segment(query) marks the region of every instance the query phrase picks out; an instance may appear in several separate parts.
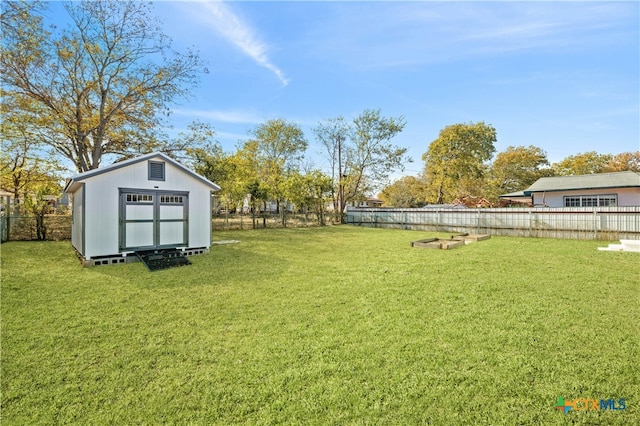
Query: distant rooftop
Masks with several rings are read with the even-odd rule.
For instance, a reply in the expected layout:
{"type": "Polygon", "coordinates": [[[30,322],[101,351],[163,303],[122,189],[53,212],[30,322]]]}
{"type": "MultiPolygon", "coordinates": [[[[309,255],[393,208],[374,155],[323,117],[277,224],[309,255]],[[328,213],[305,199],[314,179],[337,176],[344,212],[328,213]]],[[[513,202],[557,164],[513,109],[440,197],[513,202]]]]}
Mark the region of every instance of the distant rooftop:
{"type": "Polygon", "coordinates": [[[539,179],[528,188],[523,191],[525,196],[529,196],[535,192],[548,192],[568,190],[578,190],[609,188],[636,187],[640,187],[640,173],[628,171],[618,172],[569,176],[545,177],[539,179]]]}

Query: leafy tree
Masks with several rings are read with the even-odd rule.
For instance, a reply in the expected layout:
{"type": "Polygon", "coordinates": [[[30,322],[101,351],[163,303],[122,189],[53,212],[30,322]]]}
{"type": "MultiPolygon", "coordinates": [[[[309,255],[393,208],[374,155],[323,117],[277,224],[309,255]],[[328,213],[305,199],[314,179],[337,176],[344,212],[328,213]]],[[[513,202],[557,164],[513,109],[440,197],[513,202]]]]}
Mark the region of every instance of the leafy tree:
{"type": "MultiPolygon", "coordinates": [[[[17,207],[19,201],[28,199],[41,187],[47,182],[60,180],[58,174],[64,169],[53,156],[48,156],[41,143],[41,135],[38,130],[40,121],[37,108],[31,103],[23,104],[24,108],[16,108],[14,101],[18,98],[5,97],[0,104],[0,112],[2,116],[0,123],[0,138],[3,142],[0,157],[0,187],[13,194],[14,203],[17,207]]],[[[57,191],[44,195],[58,195],[57,191]]]]}
{"type": "MultiPolygon", "coordinates": [[[[269,195],[266,187],[259,177],[258,143],[254,140],[245,142],[242,146],[237,149],[235,156],[236,156],[238,177],[243,184],[246,195],[250,197],[249,201],[252,218],[252,225],[253,229],[257,229],[257,215],[261,205],[266,209],[266,205],[269,195]]],[[[262,215],[263,228],[266,228],[266,217],[262,215]]]]}
{"type": "MultiPolygon", "coordinates": [[[[210,143],[204,148],[189,149],[190,154],[193,159],[195,171],[205,177],[219,185],[222,189],[216,194],[226,211],[226,218],[228,223],[228,215],[231,210],[241,211],[248,195],[261,195],[257,188],[252,188],[253,183],[259,185],[254,171],[253,164],[246,161],[246,153],[241,148],[234,153],[225,153],[221,146],[217,143],[210,143]]],[[[253,219],[255,229],[255,212],[253,219]]],[[[242,228],[242,215],[240,217],[242,228]]]]}
{"type": "Polygon", "coordinates": [[[194,171],[220,186],[221,190],[216,194],[224,205],[228,211],[233,198],[230,189],[230,181],[233,177],[234,169],[233,165],[230,160],[230,155],[223,151],[219,143],[216,142],[207,144],[205,147],[194,148],[189,151],[194,163],[194,171]]]}
{"type": "Polygon", "coordinates": [[[384,188],[378,197],[384,201],[385,206],[404,208],[410,208],[421,207],[426,204],[425,200],[426,192],[426,183],[423,178],[412,176],[406,176],[397,180],[390,185],[384,188]]]}
{"type": "MultiPolygon", "coordinates": [[[[48,123],[43,118],[46,113],[36,101],[20,95],[15,88],[4,86],[0,97],[0,138],[2,142],[2,148],[0,164],[0,187],[12,193],[15,205],[18,205],[18,200],[27,198],[27,194],[33,194],[35,189],[51,179],[49,172],[56,172],[60,167],[58,163],[44,155],[42,142],[44,135],[40,130],[48,123]]],[[[35,68],[42,62],[41,47],[46,40],[47,32],[42,30],[42,19],[37,15],[45,9],[41,1],[13,1],[3,2],[1,11],[2,43],[0,47],[0,64],[11,61],[24,70],[35,68]],[[13,50],[7,49],[8,45],[20,47],[13,50]]]]}
{"type": "Polygon", "coordinates": [[[298,125],[280,118],[269,120],[256,127],[251,133],[255,137],[258,166],[258,175],[270,195],[277,203],[283,226],[286,226],[286,209],[281,209],[281,204],[286,200],[284,188],[284,182],[288,173],[297,169],[307,147],[307,142],[301,129],[298,125]]]}
{"type": "Polygon", "coordinates": [[[318,219],[318,225],[325,226],[325,218],[324,214],[326,209],[326,204],[329,199],[333,186],[330,178],[319,170],[315,170],[305,175],[307,188],[309,196],[306,203],[313,209],[318,219]]]}
{"type": "MultiPolygon", "coordinates": [[[[261,203],[265,206],[268,199],[268,193],[266,188],[261,184],[259,180],[251,180],[247,185],[247,192],[250,197],[250,205],[252,217],[252,225],[253,229],[257,229],[256,220],[256,214],[259,209],[258,205],[261,203]]],[[[266,218],[263,214],[262,218],[263,220],[263,228],[266,228],[266,218]]]]}
{"type": "Polygon", "coordinates": [[[559,162],[552,164],[552,170],[554,174],[559,176],[580,175],[599,173],[607,171],[607,165],[612,161],[613,157],[611,154],[600,154],[595,151],[589,151],[591,152],[581,153],[575,155],[571,155],[559,162]]]}
{"type": "Polygon", "coordinates": [[[633,152],[625,152],[617,154],[608,162],[604,170],[608,172],[629,171],[640,172],[640,151],[633,152]]]}
{"type": "Polygon", "coordinates": [[[491,166],[489,174],[489,197],[494,200],[498,199],[499,195],[522,190],[528,187],[541,177],[550,175],[549,164],[546,153],[543,149],[535,146],[509,146],[506,150],[497,154],[491,166]]]}
{"type": "Polygon", "coordinates": [[[318,222],[321,226],[325,224],[324,219],[325,204],[332,187],[330,178],[318,170],[316,170],[303,174],[297,171],[290,173],[285,182],[287,198],[290,201],[299,209],[303,211],[305,215],[305,221],[308,221],[308,214],[309,210],[313,211],[316,215],[318,222]]]}
{"type": "Polygon", "coordinates": [[[48,157],[42,150],[39,141],[38,134],[33,132],[34,116],[18,110],[7,109],[7,104],[3,102],[2,107],[3,119],[0,125],[0,136],[4,142],[0,156],[0,187],[12,193],[17,211],[34,215],[36,222],[36,232],[38,240],[46,240],[46,231],[45,214],[49,213],[48,196],[58,196],[61,191],[61,179],[59,174],[64,168],[52,157],[48,157]]]}
{"type": "Polygon", "coordinates": [[[50,212],[50,206],[48,202],[47,196],[61,194],[62,188],[57,179],[49,174],[46,174],[37,179],[35,184],[31,186],[29,191],[25,195],[25,208],[27,212],[34,215],[36,223],[36,236],[38,240],[46,240],[47,230],[45,219],[45,215],[50,212]]]}
{"type": "MultiPolygon", "coordinates": [[[[49,182],[52,181],[56,182],[60,181],[59,174],[63,169],[57,161],[52,157],[36,156],[30,156],[28,150],[28,144],[22,146],[8,147],[8,150],[3,150],[0,160],[0,187],[13,194],[14,204],[18,206],[19,200],[25,200],[35,193],[43,186],[50,187],[49,182]]],[[[51,192],[43,195],[59,195],[60,189],[56,192],[51,192]]]]}
{"type": "Polygon", "coordinates": [[[450,125],[441,130],[437,139],[432,142],[422,158],[426,164],[425,174],[427,181],[429,199],[438,204],[451,201],[456,198],[476,193],[484,188],[484,180],[487,169],[487,164],[495,151],[496,131],[493,127],[482,122],[477,123],[459,124],[450,125]]]}
{"type": "Polygon", "coordinates": [[[151,17],[150,4],[137,1],[98,0],[66,3],[65,7],[72,21],[72,27],[64,30],[45,31],[37,8],[21,7],[18,13],[12,2],[4,2],[9,11],[3,15],[3,27],[12,29],[2,43],[1,67],[2,81],[7,90],[3,95],[32,99],[45,112],[47,136],[44,141],[60,154],[71,160],[79,172],[98,168],[104,155],[128,156],[138,153],[161,149],[168,152],[172,149],[159,142],[155,131],[160,123],[160,114],[173,100],[188,95],[188,87],[195,83],[197,73],[203,69],[198,56],[191,52],[180,54],[171,51],[169,40],[162,34],[160,25],[151,17]]]}
{"type": "Polygon", "coordinates": [[[347,141],[350,133],[350,126],[341,115],[337,117],[328,119],[324,122],[319,123],[316,127],[312,129],[318,140],[326,150],[327,158],[329,162],[331,185],[331,196],[335,213],[339,219],[344,208],[344,184],[343,180],[346,176],[344,175],[345,167],[347,141]]]}
{"type": "Polygon", "coordinates": [[[2,3],[2,9],[0,13],[0,23],[2,31],[2,43],[0,49],[2,64],[9,63],[14,64],[17,72],[24,72],[41,66],[44,60],[43,48],[50,33],[44,29],[41,15],[45,8],[43,2],[38,0],[21,0],[19,1],[7,1],[2,3]]]}
{"type": "Polygon", "coordinates": [[[363,197],[364,193],[372,190],[386,183],[391,173],[397,170],[404,171],[404,163],[412,160],[406,155],[407,149],[392,144],[391,140],[404,129],[405,121],[403,117],[382,117],[380,110],[365,110],[353,120],[352,125],[347,125],[342,117],[327,120],[317,126],[314,130],[316,136],[325,147],[329,161],[332,166],[333,184],[333,200],[341,219],[347,203],[356,202],[363,197]],[[336,181],[336,167],[338,168],[336,181]]]}

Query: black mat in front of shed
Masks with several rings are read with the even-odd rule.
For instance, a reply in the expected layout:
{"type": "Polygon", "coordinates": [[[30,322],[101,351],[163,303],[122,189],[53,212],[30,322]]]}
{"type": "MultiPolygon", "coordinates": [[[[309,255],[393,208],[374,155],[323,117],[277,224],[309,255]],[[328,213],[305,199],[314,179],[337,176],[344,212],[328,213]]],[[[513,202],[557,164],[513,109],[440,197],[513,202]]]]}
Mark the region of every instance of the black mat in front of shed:
{"type": "Polygon", "coordinates": [[[190,265],[191,263],[182,251],[174,249],[165,249],[161,250],[137,251],[135,252],[138,257],[148,268],[151,271],[166,269],[179,266],[190,265]]]}

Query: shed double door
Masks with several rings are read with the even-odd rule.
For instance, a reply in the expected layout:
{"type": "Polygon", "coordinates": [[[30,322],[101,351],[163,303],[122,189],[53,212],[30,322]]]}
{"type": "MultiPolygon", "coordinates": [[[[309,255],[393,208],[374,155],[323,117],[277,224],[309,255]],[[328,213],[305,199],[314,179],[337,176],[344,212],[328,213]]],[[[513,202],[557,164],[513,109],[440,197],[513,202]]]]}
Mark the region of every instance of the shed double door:
{"type": "Polygon", "coordinates": [[[133,250],[145,250],[184,246],[188,246],[188,192],[153,191],[139,190],[120,190],[120,251],[133,250]]]}

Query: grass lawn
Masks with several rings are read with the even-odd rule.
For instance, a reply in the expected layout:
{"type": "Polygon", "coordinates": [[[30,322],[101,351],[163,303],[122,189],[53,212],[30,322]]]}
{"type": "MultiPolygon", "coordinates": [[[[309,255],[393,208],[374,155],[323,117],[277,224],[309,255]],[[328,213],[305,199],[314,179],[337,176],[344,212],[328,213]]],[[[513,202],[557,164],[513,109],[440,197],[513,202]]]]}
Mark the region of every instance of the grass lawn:
{"type": "Polygon", "coordinates": [[[2,424],[287,424],[509,424],[640,424],[640,254],[596,251],[606,242],[496,237],[449,251],[411,248],[410,241],[435,235],[433,233],[342,227],[215,232],[215,239],[238,239],[240,244],[214,246],[210,254],[191,258],[194,265],[151,273],[140,263],[82,269],[68,242],[10,242],[2,245],[1,330],[2,424]],[[625,399],[626,410],[570,411],[566,415],[554,408],[558,397],[599,399],[625,399]]]}

